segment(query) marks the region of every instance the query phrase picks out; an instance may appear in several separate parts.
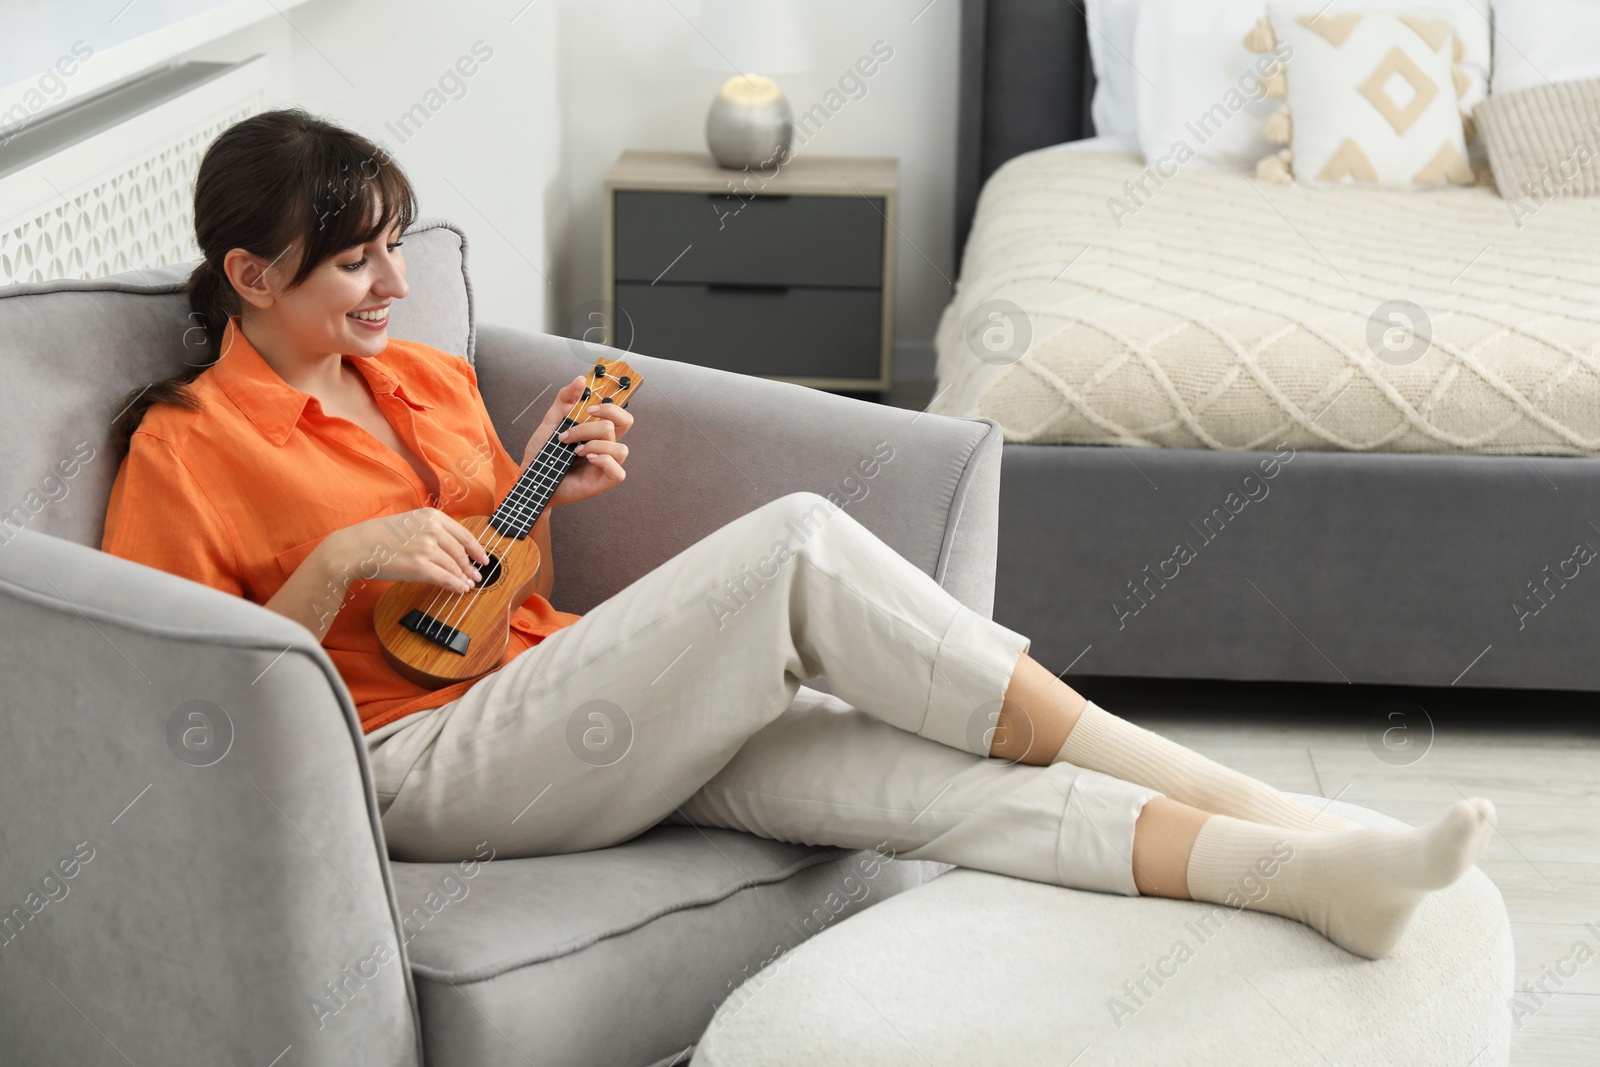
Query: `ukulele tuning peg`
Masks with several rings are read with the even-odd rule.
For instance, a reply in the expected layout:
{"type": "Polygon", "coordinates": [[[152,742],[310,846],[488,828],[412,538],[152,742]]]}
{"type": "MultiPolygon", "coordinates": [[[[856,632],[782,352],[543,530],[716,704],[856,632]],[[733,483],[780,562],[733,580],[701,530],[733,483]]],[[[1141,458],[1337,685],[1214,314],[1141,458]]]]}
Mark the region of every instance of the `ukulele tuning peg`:
{"type": "Polygon", "coordinates": [[[590,388],[586,386],[580,399],[583,400],[587,400],[590,398],[591,392],[590,388]]]}
{"type": "Polygon", "coordinates": [[[625,375],[619,378],[619,385],[621,389],[625,390],[629,388],[631,380],[629,376],[625,375]]]}
{"type": "Polygon", "coordinates": [[[593,369],[593,373],[595,376],[603,378],[605,375],[605,367],[601,364],[597,364],[593,369]]]}
{"type": "Polygon", "coordinates": [[[613,403],[612,397],[608,396],[602,398],[599,402],[602,404],[609,404],[613,403]]]}

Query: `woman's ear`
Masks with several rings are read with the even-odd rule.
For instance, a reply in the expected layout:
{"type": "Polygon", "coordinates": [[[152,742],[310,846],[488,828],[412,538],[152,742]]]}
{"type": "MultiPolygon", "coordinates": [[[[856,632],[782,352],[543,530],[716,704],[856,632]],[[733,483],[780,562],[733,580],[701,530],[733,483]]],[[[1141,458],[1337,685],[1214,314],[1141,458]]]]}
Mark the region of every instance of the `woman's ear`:
{"type": "Polygon", "coordinates": [[[233,248],[224,256],[223,270],[242,301],[263,309],[274,303],[280,290],[277,276],[282,274],[293,264],[286,264],[283,254],[270,263],[242,248],[233,248]]]}

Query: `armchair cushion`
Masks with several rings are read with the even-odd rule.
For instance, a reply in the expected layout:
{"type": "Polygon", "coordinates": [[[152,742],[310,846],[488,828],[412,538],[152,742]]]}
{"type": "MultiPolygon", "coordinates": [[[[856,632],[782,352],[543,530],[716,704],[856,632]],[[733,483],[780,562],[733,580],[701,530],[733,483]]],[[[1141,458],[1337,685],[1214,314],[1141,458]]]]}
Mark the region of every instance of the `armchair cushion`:
{"type": "Polygon", "coordinates": [[[496,859],[490,846],[480,848],[483,863],[393,865],[402,921],[423,1018],[426,1062],[487,1067],[645,1065],[669,1062],[693,1045],[714,1011],[744,979],[815,934],[922,881],[921,864],[883,861],[872,852],[792,845],[726,830],[662,824],[617,848],[531,859],[496,859]]]}

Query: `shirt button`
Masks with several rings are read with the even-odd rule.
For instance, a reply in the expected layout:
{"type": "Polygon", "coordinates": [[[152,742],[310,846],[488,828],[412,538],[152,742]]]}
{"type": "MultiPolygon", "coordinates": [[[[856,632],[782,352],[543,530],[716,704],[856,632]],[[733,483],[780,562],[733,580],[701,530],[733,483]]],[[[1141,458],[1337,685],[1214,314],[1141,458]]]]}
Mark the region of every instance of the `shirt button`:
{"type": "Polygon", "coordinates": [[[512,627],[523,632],[531,632],[532,626],[523,619],[518,618],[513,620],[511,624],[512,627]]]}

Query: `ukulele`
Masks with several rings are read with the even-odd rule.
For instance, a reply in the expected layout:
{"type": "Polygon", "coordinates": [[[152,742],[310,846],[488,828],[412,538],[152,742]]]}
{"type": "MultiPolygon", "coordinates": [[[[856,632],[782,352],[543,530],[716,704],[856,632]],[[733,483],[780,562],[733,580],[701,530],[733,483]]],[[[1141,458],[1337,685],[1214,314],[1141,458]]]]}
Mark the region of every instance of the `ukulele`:
{"type": "Polygon", "coordinates": [[[490,562],[477,568],[482,576],[470,591],[459,594],[425,582],[395,582],[383,593],[374,608],[374,626],[385,659],[403,677],[431,690],[479,676],[498,668],[508,643],[511,612],[532,594],[540,562],[540,551],[529,534],[573,462],[578,442],[561,442],[558,435],[587,418],[590,406],[618,402],[625,407],[641,380],[623,361],[599,359],[589,373],[584,392],[491,516],[472,516],[458,520],[488,552],[490,562]]]}

